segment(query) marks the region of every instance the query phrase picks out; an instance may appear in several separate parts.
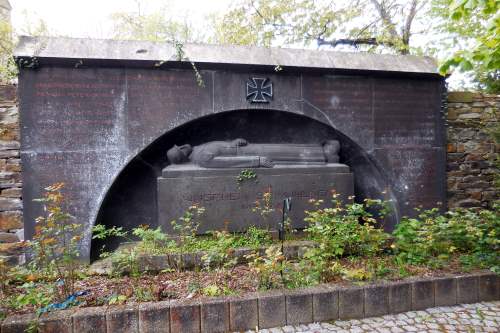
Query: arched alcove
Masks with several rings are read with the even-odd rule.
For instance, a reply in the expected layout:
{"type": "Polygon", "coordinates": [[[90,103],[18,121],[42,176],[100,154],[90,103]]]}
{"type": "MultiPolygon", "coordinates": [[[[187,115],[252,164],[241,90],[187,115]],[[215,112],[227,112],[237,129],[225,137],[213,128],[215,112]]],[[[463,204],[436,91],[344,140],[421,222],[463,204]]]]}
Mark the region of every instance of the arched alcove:
{"type": "MultiPolygon", "coordinates": [[[[196,145],[215,140],[229,140],[241,137],[253,143],[317,143],[329,139],[335,139],[341,142],[340,162],[349,165],[354,175],[356,201],[361,201],[365,198],[382,198],[396,200],[391,194],[390,184],[384,172],[373,158],[357,144],[339,130],[319,121],[303,115],[289,112],[263,109],[264,110],[238,110],[219,113],[198,118],[167,132],[156,140],[129,162],[110,187],[101,205],[96,222],[108,226],[118,226],[128,230],[141,225],[157,226],[157,179],[161,174],[162,169],[167,165],[166,150],[175,144],[189,144],[196,145]]],[[[387,219],[385,228],[391,231],[397,220],[397,205],[393,204],[395,214],[387,219]]],[[[95,258],[102,245],[99,241],[93,240],[91,246],[91,257],[95,258]]],[[[109,248],[117,246],[117,241],[105,240],[109,248]]]]}

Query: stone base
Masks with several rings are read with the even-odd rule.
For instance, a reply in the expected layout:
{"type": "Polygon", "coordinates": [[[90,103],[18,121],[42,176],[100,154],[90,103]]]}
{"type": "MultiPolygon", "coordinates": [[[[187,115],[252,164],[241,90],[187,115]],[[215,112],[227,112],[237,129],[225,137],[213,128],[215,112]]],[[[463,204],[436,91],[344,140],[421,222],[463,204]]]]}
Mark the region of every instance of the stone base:
{"type": "Polygon", "coordinates": [[[202,168],[192,165],[177,165],[169,166],[163,170],[162,177],[158,178],[158,221],[166,233],[173,233],[170,221],[182,216],[188,207],[195,204],[205,207],[205,213],[202,218],[199,232],[204,233],[211,230],[243,231],[252,225],[277,229],[281,219],[281,210],[284,198],[292,196],[292,208],[290,214],[293,227],[300,229],[306,226],[304,220],[305,210],[312,209],[309,199],[322,199],[329,204],[331,197],[331,190],[335,189],[339,193],[342,200],[346,201],[348,196],[353,195],[353,176],[348,166],[341,164],[328,164],[326,165],[280,165],[268,169],[260,168],[251,170],[257,175],[254,179],[246,179],[239,182],[238,177],[244,169],[210,169],[202,168]],[[271,188],[273,212],[266,217],[262,217],[258,212],[253,212],[257,199],[262,205],[262,195],[271,188]]]}

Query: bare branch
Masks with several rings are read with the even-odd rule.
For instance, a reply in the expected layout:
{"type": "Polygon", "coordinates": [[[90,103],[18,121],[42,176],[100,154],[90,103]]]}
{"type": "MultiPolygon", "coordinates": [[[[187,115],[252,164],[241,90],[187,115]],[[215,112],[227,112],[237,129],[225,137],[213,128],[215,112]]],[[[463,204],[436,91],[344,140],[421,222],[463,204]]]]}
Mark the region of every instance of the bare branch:
{"type": "Polygon", "coordinates": [[[418,2],[417,0],[413,0],[411,4],[409,12],[402,30],[402,39],[403,43],[405,46],[409,46],[409,41],[411,33],[411,26],[414,18],[417,12],[417,8],[418,2]]]}
{"type": "Polygon", "coordinates": [[[327,41],[321,38],[318,38],[317,41],[318,46],[327,45],[331,45],[329,46],[335,47],[339,45],[346,45],[355,46],[355,47],[359,45],[377,45],[394,46],[393,42],[377,40],[376,38],[370,38],[348,39],[336,39],[329,41],[327,41]]]}
{"type": "Polygon", "coordinates": [[[384,2],[381,3],[376,0],[370,0],[373,4],[377,10],[381,18],[388,30],[390,35],[395,39],[399,39],[399,36],[396,30],[395,25],[392,21],[390,16],[384,4],[384,2]]]}

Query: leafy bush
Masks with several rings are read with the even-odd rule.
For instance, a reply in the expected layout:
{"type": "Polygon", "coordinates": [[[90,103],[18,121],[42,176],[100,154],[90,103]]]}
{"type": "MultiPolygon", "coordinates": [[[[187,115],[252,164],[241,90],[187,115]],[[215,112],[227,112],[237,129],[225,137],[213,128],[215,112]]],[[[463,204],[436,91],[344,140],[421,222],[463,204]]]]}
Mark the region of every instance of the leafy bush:
{"type": "Polygon", "coordinates": [[[265,251],[265,255],[261,256],[256,253],[246,256],[249,261],[249,266],[258,274],[259,280],[259,288],[263,290],[277,288],[283,286],[283,280],[281,277],[282,272],[285,270],[288,263],[279,246],[271,245],[265,251]]]}
{"type": "Polygon", "coordinates": [[[495,206],[493,210],[482,210],[478,211],[459,209],[440,215],[437,209],[423,211],[415,218],[403,218],[394,231],[394,249],[398,261],[415,265],[422,264],[433,266],[439,266],[445,264],[454,253],[460,255],[463,263],[470,266],[487,267],[499,271],[500,253],[500,222],[499,207],[495,206]]]}
{"type": "Polygon", "coordinates": [[[135,236],[139,237],[141,241],[140,245],[140,249],[148,253],[156,253],[160,252],[162,248],[163,248],[167,245],[168,237],[165,233],[162,232],[161,227],[157,227],[156,229],[149,228],[146,224],[141,226],[133,229],[132,234],[135,236]]]}
{"type": "Polygon", "coordinates": [[[257,248],[263,246],[268,245],[272,243],[272,238],[269,230],[260,228],[254,226],[250,226],[245,233],[236,237],[232,245],[234,247],[246,247],[257,248]]]}
{"type": "Polygon", "coordinates": [[[183,247],[189,244],[192,244],[196,242],[196,235],[201,222],[200,223],[200,219],[206,209],[195,204],[189,207],[181,217],[177,220],[171,221],[172,229],[178,233],[180,246],[183,247]]]}
{"type": "Polygon", "coordinates": [[[353,203],[344,206],[338,198],[338,194],[332,192],[332,207],[322,208],[323,200],[310,200],[316,209],[312,211],[307,211],[305,220],[309,223],[305,231],[318,245],[307,250],[304,256],[310,263],[311,274],[318,276],[321,281],[327,280],[330,273],[329,265],[332,260],[345,255],[372,256],[381,252],[389,236],[382,230],[375,227],[377,221],[374,214],[367,209],[377,206],[383,207],[379,211],[380,219],[385,216],[385,203],[378,200],[365,200],[363,204],[353,203]]]}

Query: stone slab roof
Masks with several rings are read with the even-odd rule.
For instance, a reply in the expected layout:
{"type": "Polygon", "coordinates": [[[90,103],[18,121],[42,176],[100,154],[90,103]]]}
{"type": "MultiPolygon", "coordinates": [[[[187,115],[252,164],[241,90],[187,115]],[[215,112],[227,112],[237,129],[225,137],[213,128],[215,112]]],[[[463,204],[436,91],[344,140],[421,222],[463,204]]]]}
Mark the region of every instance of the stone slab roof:
{"type": "Polygon", "coordinates": [[[202,68],[218,65],[241,65],[257,67],[274,67],[278,65],[284,68],[291,67],[295,68],[322,69],[345,71],[362,71],[438,74],[437,63],[433,58],[408,55],[403,56],[362,53],[339,52],[323,50],[312,50],[262,47],[196,44],[184,44],[183,49],[185,58],[179,62],[176,49],[171,43],[163,43],[143,41],[129,41],[102,39],[85,39],[54,37],[55,38],[21,36],[15,52],[16,57],[27,58],[36,57],[40,63],[59,63],[82,60],[84,64],[96,65],[100,63],[145,66],[154,65],[159,66],[168,63],[180,63],[192,61],[202,68]]]}

